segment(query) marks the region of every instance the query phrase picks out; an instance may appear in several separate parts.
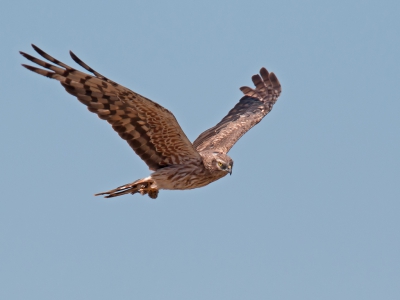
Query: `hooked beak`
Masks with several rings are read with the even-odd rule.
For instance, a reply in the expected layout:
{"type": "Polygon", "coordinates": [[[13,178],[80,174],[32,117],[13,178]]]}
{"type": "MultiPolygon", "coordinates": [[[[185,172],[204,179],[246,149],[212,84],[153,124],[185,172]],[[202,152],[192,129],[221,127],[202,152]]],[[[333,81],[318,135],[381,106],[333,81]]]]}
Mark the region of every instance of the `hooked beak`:
{"type": "Polygon", "coordinates": [[[228,166],[228,171],[231,176],[232,174],[232,166],[228,166]]]}

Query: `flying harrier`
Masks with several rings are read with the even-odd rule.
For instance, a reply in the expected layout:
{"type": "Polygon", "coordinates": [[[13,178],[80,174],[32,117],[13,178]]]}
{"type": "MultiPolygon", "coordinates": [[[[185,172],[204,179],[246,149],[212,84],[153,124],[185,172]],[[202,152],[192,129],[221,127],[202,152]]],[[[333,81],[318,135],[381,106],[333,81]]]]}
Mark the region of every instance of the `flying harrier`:
{"type": "Polygon", "coordinates": [[[74,53],[70,52],[72,59],[83,68],[95,75],[93,76],[79,71],[57,60],[32,44],[36,52],[55,65],[43,61],[23,52],[20,52],[24,57],[47,70],[22,64],[24,67],[36,73],[59,81],[66,91],[74,96],[91,111],[112,125],[113,129],[124,139],[153,172],[150,176],[96,195],[104,195],[109,198],[130,193],[148,194],[153,199],[157,198],[160,189],[175,190],[192,189],[202,187],[232,173],[233,161],[227,154],[230,149],[245,133],[262,120],[264,116],[270,112],[281,92],[281,86],[274,73],[269,73],[265,68],[261,68],[260,73],[251,77],[256,89],[245,87],[240,88],[244,95],[236,105],[218,124],[202,133],[192,144],[186,136],[172,113],[160,105],[105,77],[91,68],[78,58],[74,53]]]}

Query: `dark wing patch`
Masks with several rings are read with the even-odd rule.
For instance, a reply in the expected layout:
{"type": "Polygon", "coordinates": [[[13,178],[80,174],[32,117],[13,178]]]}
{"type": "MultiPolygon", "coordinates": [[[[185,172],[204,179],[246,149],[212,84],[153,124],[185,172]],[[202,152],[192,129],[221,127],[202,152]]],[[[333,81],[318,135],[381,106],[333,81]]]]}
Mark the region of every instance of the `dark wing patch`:
{"type": "Polygon", "coordinates": [[[281,92],[281,86],[277,78],[274,73],[269,73],[265,68],[261,68],[260,75],[255,75],[251,78],[256,88],[244,87],[240,88],[244,95],[231,111],[216,125],[202,133],[193,143],[197,151],[212,150],[220,152],[227,153],[231,148],[246,132],[263,119],[263,117],[271,111],[281,92]]]}
{"type": "Polygon", "coordinates": [[[79,101],[86,105],[89,110],[110,123],[115,131],[124,139],[149,167],[152,171],[168,165],[177,164],[185,164],[201,160],[200,156],[191,144],[172,113],[158,104],[110,80],[94,70],[87,65],[71,52],[71,57],[81,66],[95,75],[93,76],[79,71],[57,60],[32,44],[36,52],[55,65],[43,61],[23,52],[19,52],[29,60],[48,70],[38,68],[27,65],[22,66],[36,73],[59,81],[67,92],[77,97],[79,101]]]}

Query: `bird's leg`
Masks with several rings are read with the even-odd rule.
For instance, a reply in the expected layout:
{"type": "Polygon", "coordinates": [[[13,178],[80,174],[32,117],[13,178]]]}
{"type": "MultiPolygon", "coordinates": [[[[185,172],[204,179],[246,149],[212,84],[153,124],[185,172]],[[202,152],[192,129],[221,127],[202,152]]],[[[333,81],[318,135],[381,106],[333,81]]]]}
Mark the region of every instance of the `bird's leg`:
{"type": "Polygon", "coordinates": [[[155,189],[149,189],[148,194],[149,197],[153,199],[156,199],[158,196],[159,190],[155,189]]]}
{"type": "Polygon", "coordinates": [[[148,194],[149,197],[153,199],[156,199],[158,195],[158,189],[154,188],[152,188],[151,184],[147,183],[145,183],[141,185],[140,184],[139,193],[142,195],[148,194]]]}

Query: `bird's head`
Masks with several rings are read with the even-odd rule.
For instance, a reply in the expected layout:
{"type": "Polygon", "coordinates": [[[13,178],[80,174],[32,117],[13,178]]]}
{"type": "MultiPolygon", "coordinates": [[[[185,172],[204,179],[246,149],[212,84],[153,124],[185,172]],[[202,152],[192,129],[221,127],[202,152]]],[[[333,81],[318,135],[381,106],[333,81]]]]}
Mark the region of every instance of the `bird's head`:
{"type": "Polygon", "coordinates": [[[233,164],[233,160],[227,155],[223,153],[215,152],[213,152],[213,156],[212,165],[213,169],[216,170],[223,171],[229,173],[231,176],[232,172],[233,164]]]}

